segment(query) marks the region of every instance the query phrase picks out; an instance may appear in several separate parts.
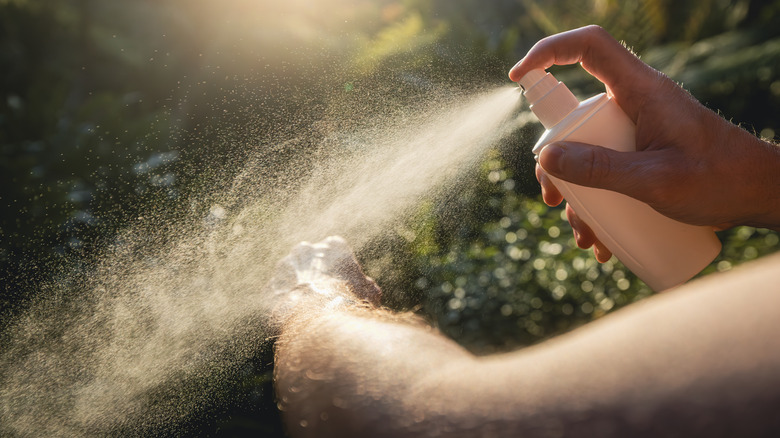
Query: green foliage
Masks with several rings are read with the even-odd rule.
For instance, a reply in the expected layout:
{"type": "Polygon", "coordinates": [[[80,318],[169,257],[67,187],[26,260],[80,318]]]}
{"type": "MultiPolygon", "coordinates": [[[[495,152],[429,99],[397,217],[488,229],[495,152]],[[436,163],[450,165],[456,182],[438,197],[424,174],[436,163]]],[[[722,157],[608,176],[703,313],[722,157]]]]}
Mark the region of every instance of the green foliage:
{"type": "MultiPolygon", "coordinates": [[[[269,156],[267,174],[315,148],[325,134],[392,111],[393,105],[408,105],[426,94],[503,83],[507,69],[544,35],[588,24],[599,24],[634,48],[645,61],[669,74],[710,107],[770,138],[776,136],[780,111],[780,1],[718,0],[675,2],[660,0],[613,1],[447,0],[337,0],[309,2],[178,0],[155,1],[43,0],[0,0],[0,267],[4,281],[0,296],[0,325],[36,291],[35,282],[56,272],[58,264],[88,258],[140,217],[155,217],[161,235],[182,216],[202,207],[194,195],[229,185],[246,157],[258,152],[269,156]],[[291,139],[283,145],[269,144],[270,137],[291,139]]],[[[616,260],[602,265],[572,243],[570,228],[558,209],[540,203],[529,148],[539,131],[529,126],[488,157],[477,175],[443,196],[421,204],[415,217],[379,238],[373,247],[393,250],[360,253],[370,273],[380,279],[393,308],[418,308],[448,335],[480,354],[527,345],[571,329],[648,295],[650,291],[616,260]],[[414,290],[415,294],[393,294],[392,290],[414,290]]],[[[233,435],[259,431],[282,435],[276,420],[254,419],[250,411],[260,405],[274,413],[267,358],[246,373],[247,387],[262,387],[263,395],[245,409],[215,408],[209,426],[233,435]]],[[[722,271],[778,250],[778,233],[742,226],[720,234],[725,250],[702,275],[722,271]]],[[[561,69],[561,78],[585,95],[601,88],[577,68],[561,69]]],[[[234,390],[249,399],[252,391],[242,386],[234,390]]]]}
{"type": "Polygon", "coordinates": [[[378,68],[387,63],[398,63],[400,58],[412,61],[417,65],[423,65],[427,60],[421,54],[429,50],[430,46],[434,44],[439,37],[446,29],[441,25],[432,30],[425,30],[422,18],[419,14],[409,14],[402,20],[383,29],[371,40],[354,60],[357,70],[363,74],[375,73],[378,68]]]}
{"type": "Polygon", "coordinates": [[[614,259],[604,264],[597,263],[594,257],[576,247],[562,208],[549,208],[537,199],[521,195],[516,190],[512,174],[497,156],[486,161],[480,180],[480,186],[471,188],[478,194],[474,198],[485,215],[485,222],[469,224],[476,230],[473,238],[455,239],[435,254],[430,254],[430,245],[421,245],[425,249],[417,254],[424,276],[417,280],[417,287],[425,290],[425,311],[444,332],[475,351],[484,352],[527,345],[552,335],[561,333],[647,295],[651,291],[629,271],[614,259]]]}

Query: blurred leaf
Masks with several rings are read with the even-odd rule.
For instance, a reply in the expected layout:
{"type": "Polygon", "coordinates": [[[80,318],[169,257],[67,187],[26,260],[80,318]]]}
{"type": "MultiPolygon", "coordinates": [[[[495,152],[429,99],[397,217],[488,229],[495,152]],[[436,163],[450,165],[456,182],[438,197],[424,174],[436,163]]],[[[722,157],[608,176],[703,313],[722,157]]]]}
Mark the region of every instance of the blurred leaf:
{"type": "Polygon", "coordinates": [[[385,63],[396,58],[412,59],[422,53],[439,39],[442,34],[446,31],[446,27],[442,24],[433,29],[426,29],[421,16],[417,13],[411,13],[400,21],[391,24],[379,32],[355,58],[354,62],[358,71],[364,74],[370,74],[385,63]]]}

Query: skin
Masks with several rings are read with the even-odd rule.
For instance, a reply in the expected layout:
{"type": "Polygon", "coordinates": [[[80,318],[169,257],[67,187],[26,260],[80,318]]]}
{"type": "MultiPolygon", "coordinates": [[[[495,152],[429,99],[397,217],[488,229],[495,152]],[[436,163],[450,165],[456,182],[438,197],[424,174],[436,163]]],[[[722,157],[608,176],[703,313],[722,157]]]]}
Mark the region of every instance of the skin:
{"type": "MultiPolygon", "coordinates": [[[[286,285],[297,307],[280,323],[281,333],[276,345],[275,380],[278,402],[289,434],[294,437],[539,437],[778,436],[780,428],[780,337],[780,302],[775,285],[780,284],[779,257],[772,257],[722,275],[715,275],[643,301],[576,330],[536,346],[509,353],[477,357],[413,317],[381,310],[368,300],[377,293],[351,256],[349,275],[322,269],[320,264],[297,264],[294,271],[317,273],[318,281],[297,280],[286,285]],[[343,295],[345,304],[334,308],[328,304],[343,295]]],[[[313,247],[307,244],[297,252],[313,247]]]]}
{"type": "MultiPolygon", "coordinates": [[[[663,74],[645,64],[598,26],[588,26],[548,37],[540,41],[510,71],[509,78],[516,82],[532,69],[577,63],[605,84],[607,92],[636,124],[636,153],[623,153],[581,143],[561,142],[549,145],[540,152],[536,172],[546,203],[554,207],[564,199],[545,175],[549,174],[577,184],[617,191],[644,202],[668,217],[687,223],[724,229],[737,225],[748,225],[778,229],[780,222],[780,148],[756,137],[703,106],[685,90],[663,74]]],[[[567,214],[574,229],[577,244],[584,249],[594,245],[598,261],[607,261],[611,255],[574,211],[567,207],[567,214]]]]}
{"type": "MultiPolygon", "coordinates": [[[[412,315],[399,315],[377,307],[382,291],[366,277],[343,239],[331,238],[317,244],[302,243],[281,261],[269,285],[278,306],[272,322],[280,334],[276,345],[275,380],[278,402],[290,435],[294,437],[482,437],[655,437],[674,436],[739,437],[780,436],[780,297],[778,293],[780,253],[724,273],[712,275],[637,303],[569,333],[519,351],[483,357],[474,356],[412,315]]],[[[509,74],[514,81],[530,69],[577,62],[605,83],[609,92],[636,123],[638,152],[620,154],[584,144],[561,143],[547,146],[540,154],[538,174],[546,203],[561,203],[560,195],[544,176],[548,173],[573,182],[617,190],[644,201],[668,216],[690,223],[724,227],[743,224],[780,228],[780,191],[775,176],[780,168],[777,147],[755,138],[702,106],[672,81],[641,62],[598,27],[588,27],[553,36],[539,42],[509,74]],[[658,185],[641,184],[649,178],[658,185]]],[[[608,257],[585,224],[569,212],[580,246],[595,244],[598,258],[608,257]]]]}

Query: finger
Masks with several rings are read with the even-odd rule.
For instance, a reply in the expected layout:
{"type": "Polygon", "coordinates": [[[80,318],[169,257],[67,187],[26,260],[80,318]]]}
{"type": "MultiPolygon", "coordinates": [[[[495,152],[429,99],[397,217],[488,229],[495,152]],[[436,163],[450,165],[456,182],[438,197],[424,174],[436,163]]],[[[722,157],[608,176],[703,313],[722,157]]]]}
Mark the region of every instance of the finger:
{"type": "Polygon", "coordinates": [[[537,163],[536,168],[536,175],[541,187],[543,201],[548,205],[553,207],[559,205],[563,201],[563,197],[561,194],[547,176],[541,167],[537,163]]]}
{"type": "Polygon", "coordinates": [[[590,227],[583,221],[579,217],[570,205],[567,204],[566,209],[566,216],[574,232],[575,240],[577,246],[583,249],[587,249],[594,245],[598,240],[590,227]]]}
{"type": "MultiPolygon", "coordinates": [[[[536,43],[522,60],[517,63],[509,72],[510,80],[517,82],[532,69],[545,69],[553,65],[566,65],[579,63],[592,75],[606,85],[612,93],[618,94],[641,93],[654,85],[659,76],[658,72],[640,61],[636,56],[599,26],[592,25],[553,35],[545,38],[536,43]]],[[[620,101],[621,106],[626,105],[623,109],[635,120],[641,103],[628,99],[620,101]]]]}
{"type": "Polygon", "coordinates": [[[621,152],[597,146],[573,142],[559,142],[545,146],[539,153],[538,164],[548,174],[575,184],[618,192],[652,205],[662,201],[657,197],[661,186],[674,179],[675,172],[681,161],[678,154],[674,151],[664,150],[633,152],[621,152]],[[647,184],[648,181],[658,182],[652,186],[647,184]]]}
{"type": "Polygon", "coordinates": [[[378,285],[373,279],[369,277],[365,277],[366,285],[361,289],[357,295],[360,298],[367,301],[371,304],[378,307],[381,303],[382,295],[382,290],[378,285]]]}
{"type": "Polygon", "coordinates": [[[380,304],[382,293],[381,289],[375,281],[366,275],[355,254],[354,251],[347,241],[342,236],[330,236],[321,243],[331,251],[333,260],[333,268],[331,274],[344,281],[349,291],[358,298],[366,301],[375,306],[380,304]]]}
{"type": "Polygon", "coordinates": [[[599,240],[593,246],[594,250],[594,254],[598,262],[605,263],[611,259],[612,255],[611,251],[609,251],[599,240]]]}
{"type": "Polygon", "coordinates": [[[310,264],[315,255],[315,245],[312,244],[306,241],[302,241],[293,247],[288,255],[285,257],[291,265],[297,268],[301,266],[305,266],[310,264]]]}
{"type": "Polygon", "coordinates": [[[596,236],[590,227],[583,221],[579,217],[571,207],[567,205],[566,210],[567,218],[572,226],[576,242],[579,248],[585,249],[593,247],[594,254],[598,262],[603,263],[607,262],[612,256],[611,252],[596,236]]]}
{"type": "Polygon", "coordinates": [[[332,248],[342,253],[352,254],[353,250],[348,243],[343,237],[337,235],[329,236],[320,243],[330,248],[332,248]]]}

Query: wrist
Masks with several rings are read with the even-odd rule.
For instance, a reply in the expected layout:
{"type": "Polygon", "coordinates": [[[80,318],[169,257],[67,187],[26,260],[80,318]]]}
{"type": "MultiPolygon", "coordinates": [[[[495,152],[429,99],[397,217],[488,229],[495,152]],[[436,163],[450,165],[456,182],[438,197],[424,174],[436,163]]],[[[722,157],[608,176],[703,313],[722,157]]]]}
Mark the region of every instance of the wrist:
{"type": "Polygon", "coordinates": [[[764,207],[763,211],[756,218],[755,225],[780,231],[780,147],[773,143],[756,138],[756,141],[760,142],[766,154],[767,158],[764,162],[762,180],[764,185],[767,189],[767,196],[759,201],[764,207]]]}
{"type": "Polygon", "coordinates": [[[279,327],[285,327],[296,321],[308,321],[319,316],[361,307],[360,301],[350,294],[346,286],[338,282],[330,284],[317,284],[308,282],[300,284],[285,294],[283,300],[275,308],[273,312],[276,323],[279,327]]]}
{"type": "Polygon", "coordinates": [[[741,128],[733,125],[728,139],[727,146],[737,152],[737,159],[732,165],[739,176],[730,182],[734,190],[738,191],[743,198],[740,203],[742,207],[742,213],[734,225],[746,225],[780,230],[780,147],[770,142],[761,139],[741,128]]]}

